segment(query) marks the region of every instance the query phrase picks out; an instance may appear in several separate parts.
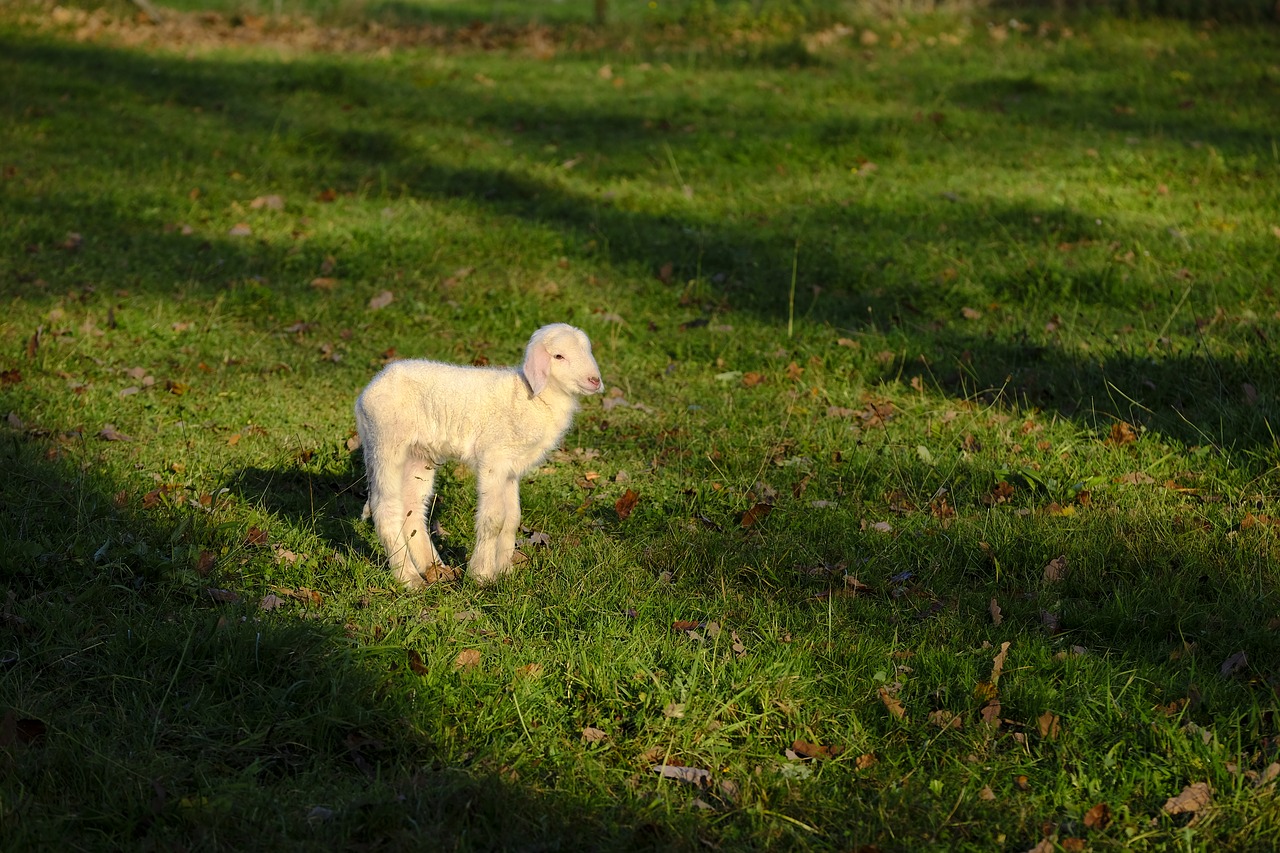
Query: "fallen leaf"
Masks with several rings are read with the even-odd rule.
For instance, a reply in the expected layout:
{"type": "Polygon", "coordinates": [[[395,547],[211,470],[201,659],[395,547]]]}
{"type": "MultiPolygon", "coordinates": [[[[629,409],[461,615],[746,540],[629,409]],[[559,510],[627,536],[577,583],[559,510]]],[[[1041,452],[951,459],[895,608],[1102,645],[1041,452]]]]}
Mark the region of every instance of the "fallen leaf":
{"type": "Polygon", "coordinates": [[[531,663],[517,668],[516,675],[523,678],[536,678],[541,676],[544,670],[543,665],[536,663],[531,663]]]}
{"type": "Polygon", "coordinates": [[[993,626],[999,626],[1003,620],[1002,611],[994,596],[989,603],[989,610],[993,626]]]}
{"type": "Polygon", "coordinates": [[[286,603],[285,599],[281,598],[273,593],[266,595],[260,602],[259,609],[266,611],[271,611],[276,609],[286,603]]]}
{"type": "Polygon", "coordinates": [[[467,649],[460,652],[455,659],[454,665],[456,669],[469,669],[475,667],[480,663],[481,657],[480,651],[475,649],[467,649]]]}
{"type": "Polygon", "coordinates": [[[1106,443],[1116,446],[1121,446],[1138,441],[1138,435],[1136,429],[1131,425],[1123,421],[1116,421],[1113,425],[1106,443]]]}
{"type": "Polygon", "coordinates": [[[235,225],[227,232],[229,236],[238,237],[244,237],[252,235],[252,229],[249,224],[241,222],[235,225]]]}
{"type": "Polygon", "coordinates": [[[1238,651],[1224,660],[1220,667],[1220,675],[1224,677],[1229,677],[1238,673],[1247,667],[1248,663],[1247,654],[1243,651],[1238,651]]]}
{"type": "Polygon", "coordinates": [[[944,709],[939,709],[932,712],[929,716],[929,722],[934,725],[942,729],[960,729],[963,725],[963,721],[961,717],[950,710],[944,709]]]}
{"type": "Polygon", "coordinates": [[[581,740],[586,743],[595,743],[603,741],[608,738],[608,734],[604,731],[598,728],[587,726],[582,729],[581,736],[581,740]]]}
{"type": "Polygon", "coordinates": [[[620,520],[626,520],[632,512],[640,497],[640,494],[629,488],[625,492],[615,503],[615,512],[620,520]]]}
{"type": "Polygon", "coordinates": [[[1060,717],[1050,711],[1046,711],[1037,718],[1038,731],[1041,737],[1051,740],[1056,740],[1060,733],[1060,717]]]}
{"type": "Polygon", "coordinates": [[[975,320],[980,319],[983,315],[981,311],[968,307],[963,307],[960,312],[964,318],[970,320],[975,320]]]}
{"type": "Polygon", "coordinates": [[[794,752],[803,758],[816,759],[834,758],[844,752],[844,747],[822,745],[801,740],[795,740],[791,748],[794,752]]]}
{"type": "Polygon", "coordinates": [[[283,210],[285,205],[283,197],[277,194],[260,196],[253,199],[249,204],[250,208],[255,210],[265,208],[278,211],[283,210]]]}
{"type": "Polygon", "coordinates": [[[1043,571],[1043,578],[1045,583],[1054,583],[1060,581],[1066,576],[1068,565],[1064,554],[1049,561],[1043,571]]]}
{"type": "Polygon", "coordinates": [[[652,766],[652,771],[658,773],[661,777],[690,784],[701,787],[709,782],[710,772],[702,768],[698,768],[664,764],[652,766]]]}
{"type": "Polygon", "coordinates": [[[197,573],[202,577],[208,576],[214,567],[216,560],[216,556],[213,552],[206,550],[202,550],[197,559],[195,568],[197,573]]]}
{"type": "Polygon", "coordinates": [[[210,587],[205,590],[213,600],[222,603],[238,603],[241,599],[239,595],[233,591],[217,588],[210,587]]]}
{"type": "Polygon", "coordinates": [[[119,431],[113,424],[108,423],[104,425],[103,429],[99,432],[99,437],[107,441],[112,441],[129,442],[134,441],[132,437],[119,431]]]}
{"type": "Polygon", "coordinates": [[[740,526],[743,528],[751,528],[770,514],[773,508],[771,504],[761,502],[756,504],[745,512],[740,520],[740,526]]]}
{"type": "Polygon", "coordinates": [[[999,725],[1002,711],[1002,703],[997,699],[993,698],[984,705],[980,710],[980,718],[984,724],[997,726],[999,725]]]}
{"type": "Polygon", "coordinates": [[[1165,813],[1172,815],[1197,812],[1209,805],[1212,799],[1212,792],[1210,786],[1204,782],[1199,782],[1185,787],[1180,794],[1168,799],[1162,808],[1165,813]]]}
{"type": "Polygon", "coordinates": [[[698,629],[702,624],[701,622],[685,620],[677,620],[672,623],[673,630],[680,632],[692,631],[698,629]]]}
{"type": "Polygon", "coordinates": [[[1087,845],[1083,838],[1068,836],[1059,839],[1059,846],[1067,853],[1083,853],[1087,845]]]}
{"type": "Polygon", "coordinates": [[[887,688],[882,686],[878,690],[878,694],[882,702],[891,714],[893,716],[898,719],[905,719],[906,715],[906,711],[904,706],[900,700],[890,692],[887,688]]]}
{"type": "Polygon", "coordinates": [[[428,676],[429,670],[423,661],[421,655],[417,650],[409,649],[407,652],[407,657],[410,669],[415,674],[419,676],[428,676]]]}
{"type": "Polygon", "coordinates": [[[672,702],[667,704],[663,709],[664,716],[675,719],[683,718],[685,714],[685,704],[677,703],[672,702]]]}
{"type": "Polygon", "coordinates": [[[1010,645],[1009,641],[1002,642],[999,652],[993,659],[993,669],[989,680],[993,685],[997,685],[1000,678],[1010,645]]]}
{"type": "Polygon", "coordinates": [[[1026,791],[1030,790],[1029,780],[1026,775],[1019,774],[1014,777],[1014,785],[1021,791],[1026,791]]]}
{"type": "Polygon", "coordinates": [[[1114,480],[1117,484],[1128,485],[1148,485],[1156,482],[1152,476],[1144,472],[1132,472],[1122,475],[1114,480]]]}
{"type": "Polygon", "coordinates": [[[731,631],[731,638],[732,642],[731,649],[739,659],[746,656],[746,647],[741,641],[736,631],[731,631]]]}
{"type": "Polygon", "coordinates": [[[750,371],[742,374],[742,383],[744,387],[751,388],[755,387],[763,383],[766,378],[763,374],[756,372],[750,371]]]}
{"type": "Polygon", "coordinates": [[[244,543],[249,546],[261,546],[267,544],[268,540],[268,536],[267,532],[255,526],[251,526],[247,532],[245,538],[244,543]]]}
{"type": "Polygon", "coordinates": [[[1109,826],[1112,821],[1112,813],[1108,803],[1098,803],[1089,809],[1084,816],[1083,821],[1085,827],[1089,829],[1104,830],[1109,826]]]}
{"type": "Polygon", "coordinates": [[[1027,851],[1027,853],[1056,853],[1056,848],[1051,838],[1043,838],[1041,841],[1027,851]]]}
{"type": "Polygon", "coordinates": [[[384,308],[391,304],[394,300],[394,294],[388,290],[383,290],[369,300],[368,306],[369,310],[379,310],[384,308]]]}
{"type": "Polygon", "coordinates": [[[980,500],[985,506],[994,506],[1006,503],[1011,499],[1015,491],[1015,487],[1005,481],[1001,481],[988,493],[983,495],[980,500]]]}

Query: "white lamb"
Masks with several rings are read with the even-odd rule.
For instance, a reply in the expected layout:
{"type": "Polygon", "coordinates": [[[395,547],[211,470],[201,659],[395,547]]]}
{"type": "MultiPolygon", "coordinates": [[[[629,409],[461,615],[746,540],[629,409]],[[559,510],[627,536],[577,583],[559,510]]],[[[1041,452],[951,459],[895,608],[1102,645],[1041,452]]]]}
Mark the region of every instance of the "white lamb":
{"type": "Polygon", "coordinates": [[[443,570],[443,563],[430,538],[429,508],[436,470],[447,459],[459,459],[475,471],[477,478],[476,542],[468,573],[480,583],[492,581],[511,566],[520,519],[519,480],[559,444],[579,406],[579,396],[601,392],[602,383],[587,335],[566,323],[540,327],[528,341],[523,366],[504,368],[460,366],[426,360],[393,361],[376,376],[358,397],[354,410],[365,460],[369,491],[364,516],[371,516],[396,578],[407,588],[419,588],[443,570]]]}

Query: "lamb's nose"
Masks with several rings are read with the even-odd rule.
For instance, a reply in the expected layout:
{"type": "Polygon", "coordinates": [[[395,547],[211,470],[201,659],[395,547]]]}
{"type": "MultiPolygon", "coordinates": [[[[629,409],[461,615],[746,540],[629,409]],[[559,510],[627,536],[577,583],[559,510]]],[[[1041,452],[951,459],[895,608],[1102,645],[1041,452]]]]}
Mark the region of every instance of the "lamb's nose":
{"type": "Polygon", "coordinates": [[[594,390],[598,390],[601,386],[601,379],[597,376],[589,376],[586,381],[589,387],[590,387],[594,390]]]}

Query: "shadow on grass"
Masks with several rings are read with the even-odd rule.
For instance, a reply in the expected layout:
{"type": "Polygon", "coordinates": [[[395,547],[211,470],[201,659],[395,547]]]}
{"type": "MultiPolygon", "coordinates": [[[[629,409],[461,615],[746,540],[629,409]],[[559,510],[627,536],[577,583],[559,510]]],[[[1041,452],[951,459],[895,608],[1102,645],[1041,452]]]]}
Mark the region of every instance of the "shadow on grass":
{"type": "Polygon", "coordinates": [[[278,848],[282,845],[400,849],[430,843],[485,848],[554,846],[640,848],[690,845],[693,824],[634,815],[624,803],[603,810],[565,794],[540,793],[500,775],[482,745],[435,734],[453,726],[438,695],[450,684],[420,678],[409,693],[392,685],[404,663],[403,649],[360,648],[345,635],[340,614],[318,612],[313,619],[263,612],[253,602],[217,601],[218,570],[205,579],[192,571],[197,550],[235,544],[180,505],[140,515],[117,508],[111,485],[86,472],[93,448],[77,436],[36,437],[6,434],[0,453],[6,475],[0,483],[0,532],[6,543],[0,566],[5,582],[0,709],[6,715],[0,826],[12,847],[89,846],[278,848]]]}
{"type": "MultiPolygon", "coordinates": [[[[277,135],[308,182],[356,190],[374,175],[417,198],[470,200],[484,213],[556,231],[575,260],[650,277],[651,295],[696,322],[744,311],[780,324],[787,316],[786,288],[799,237],[805,238],[798,291],[812,295],[808,319],[851,331],[886,325],[908,353],[927,358],[949,392],[1011,386],[1020,404],[1054,410],[1105,432],[1112,417],[1144,424],[1188,445],[1211,443],[1274,456],[1272,403],[1280,394],[1270,363],[1273,345],[1257,323],[1257,340],[1231,356],[1163,346],[1138,331],[1133,345],[1102,359],[999,321],[929,327],[917,315],[957,314],[967,299],[992,297],[1017,304],[1072,303],[1099,311],[1116,322],[1161,311],[1180,329],[1190,326],[1193,308],[1177,314],[1178,286],[1150,296],[1162,304],[1129,305],[1135,289],[1119,284],[1130,270],[1101,247],[1059,264],[982,275],[984,293],[937,285],[937,271],[919,267],[919,253],[948,228],[947,248],[1000,240],[1016,246],[1127,244],[1151,235],[1097,226],[1087,210],[1038,209],[986,199],[905,198],[891,208],[858,200],[779,211],[780,224],[643,210],[557,182],[493,168],[452,164],[415,143],[396,117],[408,110],[429,121],[512,133],[516,149],[533,156],[551,143],[567,151],[607,150],[642,157],[666,145],[678,153],[704,143],[708,136],[677,134],[649,116],[652,106],[567,107],[553,102],[493,104],[459,83],[444,81],[423,90],[398,77],[321,61],[274,65],[181,59],[99,48],[6,40],[3,47],[26,77],[48,76],[10,104],[11,120],[23,123],[34,110],[61,110],[51,99],[70,89],[88,110],[101,110],[112,98],[133,105],[126,121],[159,152],[182,161],[211,160],[218,141],[186,132],[171,106],[202,109],[237,134],[277,135]],[[282,98],[303,90],[329,106],[290,121],[280,118],[282,98]],[[691,281],[699,297],[674,308],[691,281]],[[342,109],[353,103],[363,116],[355,122],[342,109]],[[670,262],[666,285],[655,277],[670,262]]],[[[19,225],[14,241],[43,247],[27,258],[12,258],[8,292],[31,290],[21,283],[42,277],[120,279],[115,263],[122,253],[145,250],[153,269],[125,275],[123,283],[138,291],[224,292],[228,284],[268,273],[275,282],[249,310],[270,314],[272,299],[325,300],[306,287],[306,275],[278,275],[290,262],[282,246],[224,239],[202,243],[163,231],[163,213],[139,213],[135,201],[88,197],[74,189],[52,189],[34,200],[7,196],[0,204],[19,225]],[[69,229],[92,226],[99,258],[63,256],[54,248],[69,229]]],[[[1025,117],[1046,126],[1081,126],[1101,120],[1125,131],[1132,120],[1111,110],[1112,95],[1047,92],[1040,84],[1014,84],[1025,117]]],[[[1172,108],[1153,120],[1174,135],[1212,139],[1229,151],[1258,151],[1271,137],[1263,128],[1207,125],[1193,112],[1172,108]]],[[[992,81],[959,89],[960,100],[1010,100],[1008,82],[992,81]]],[[[376,252],[346,253],[351,274],[376,278],[385,273],[376,252]]],[[[1263,268],[1275,258],[1263,246],[1244,245],[1263,268]]],[[[883,130],[861,122],[856,135],[873,141],[883,130]]],[[[665,104],[677,127],[687,105],[665,104]]],[[[327,248],[314,239],[303,251],[323,257],[327,248]]],[[[789,122],[785,108],[766,121],[789,122]]],[[[80,143],[57,137],[68,153],[80,143]]]]}

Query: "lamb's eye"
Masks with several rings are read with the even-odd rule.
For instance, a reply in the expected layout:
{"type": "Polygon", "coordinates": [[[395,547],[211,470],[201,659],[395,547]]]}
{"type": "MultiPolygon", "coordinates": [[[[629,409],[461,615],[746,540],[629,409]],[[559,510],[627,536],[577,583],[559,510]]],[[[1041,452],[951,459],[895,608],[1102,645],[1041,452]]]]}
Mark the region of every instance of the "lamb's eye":
{"type": "Polygon", "coordinates": [[[562,354],[555,354],[554,357],[557,360],[564,360],[565,356],[562,354]]]}

